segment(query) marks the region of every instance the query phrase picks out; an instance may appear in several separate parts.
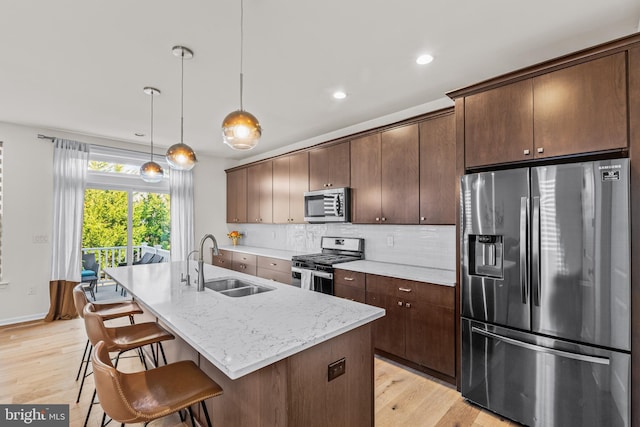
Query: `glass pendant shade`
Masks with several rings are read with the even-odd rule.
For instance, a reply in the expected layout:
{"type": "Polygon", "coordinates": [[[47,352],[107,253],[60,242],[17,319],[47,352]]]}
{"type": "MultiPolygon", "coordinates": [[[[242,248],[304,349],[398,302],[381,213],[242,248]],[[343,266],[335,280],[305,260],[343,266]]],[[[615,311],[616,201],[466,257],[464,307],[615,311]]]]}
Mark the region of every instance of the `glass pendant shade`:
{"type": "Polygon", "coordinates": [[[182,170],[191,170],[195,165],[197,161],[196,154],[188,145],[181,142],[173,145],[167,150],[166,159],[169,164],[173,169],[182,170]]]}
{"type": "Polygon", "coordinates": [[[223,142],[235,150],[250,150],[256,146],[261,136],[262,130],[257,118],[249,112],[242,110],[237,110],[225,116],[222,127],[223,142]]]}
{"type": "Polygon", "coordinates": [[[142,179],[146,182],[153,183],[157,183],[163,180],[164,172],[162,168],[159,164],[152,161],[150,161],[143,164],[140,169],[140,174],[142,179]]]}

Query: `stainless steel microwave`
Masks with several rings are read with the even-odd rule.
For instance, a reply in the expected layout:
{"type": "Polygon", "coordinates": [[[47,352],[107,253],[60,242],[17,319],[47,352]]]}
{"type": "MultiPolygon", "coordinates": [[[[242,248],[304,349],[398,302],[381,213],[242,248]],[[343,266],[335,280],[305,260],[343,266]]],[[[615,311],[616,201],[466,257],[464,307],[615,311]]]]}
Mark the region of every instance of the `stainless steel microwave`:
{"type": "Polygon", "coordinates": [[[345,187],[306,192],[304,194],[304,220],[311,223],[346,222],[350,222],[350,189],[345,187]]]}

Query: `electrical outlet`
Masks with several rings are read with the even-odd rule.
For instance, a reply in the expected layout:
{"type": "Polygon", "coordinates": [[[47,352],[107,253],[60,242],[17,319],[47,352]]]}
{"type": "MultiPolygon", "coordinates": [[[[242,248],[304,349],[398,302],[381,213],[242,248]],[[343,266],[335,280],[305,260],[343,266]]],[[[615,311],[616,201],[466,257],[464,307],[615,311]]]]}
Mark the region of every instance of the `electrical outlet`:
{"type": "Polygon", "coordinates": [[[339,360],[332,363],[328,365],[328,381],[331,381],[340,376],[346,373],[346,360],[347,359],[343,358],[339,360]]]}
{"type": "Polygon", "coordinates": [[[48,243],[48,235],[44,234],[42,235],[33,235],[32,238],[32,242],[36,244],[44,244],[48,243]]]}
{"type": "Polygon", "coordinates": [[[394,239],[393,235],[388,235],[387,238],[387,246],[389,247],[393,247],[394,245],[394,239]]]}

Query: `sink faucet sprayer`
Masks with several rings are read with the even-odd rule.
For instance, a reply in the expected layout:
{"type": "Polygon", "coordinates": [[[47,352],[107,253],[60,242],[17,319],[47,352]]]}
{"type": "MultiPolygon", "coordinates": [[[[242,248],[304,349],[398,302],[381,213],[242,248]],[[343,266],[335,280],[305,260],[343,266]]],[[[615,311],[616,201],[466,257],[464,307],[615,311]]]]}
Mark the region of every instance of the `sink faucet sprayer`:
{"type": "Polygon", "coordinates": [[[198,252],[198,250],[191,250],[187,255],[185,259],[185,277],[181,277],[181,282],[186,282],[186,286],[190,286],[189,264],[189,259],[192,254],[198,252]]]}
{"type": "Polygon", "coordinates": [[[203,265],[204,261],[203,260],[203,248],[204,244],[207,239],[211,239],[213,243],[213,255],[219,255],[219,251],[217,242],[215,238],[212,234],[207,234],[200,240],[200,245],[198,263],[198,278],[197,291],[204,291],[204,274],[203,269],[204,271],[203,265]]]}

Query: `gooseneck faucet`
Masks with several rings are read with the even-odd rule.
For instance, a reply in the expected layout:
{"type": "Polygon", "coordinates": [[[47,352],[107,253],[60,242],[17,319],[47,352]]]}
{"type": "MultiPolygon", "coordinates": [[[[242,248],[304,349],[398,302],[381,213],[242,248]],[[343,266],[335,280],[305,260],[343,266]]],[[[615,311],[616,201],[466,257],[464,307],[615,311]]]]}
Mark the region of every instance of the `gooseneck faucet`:
{"type": "Polygon", "coordinates": [[[197,291],[204,291],[204,274],[203,270],[204,270],[203,266],[204,262],[203,259],[203,255],[204,249],[203,248],[204,244],[207,239],[211,239],[213,243],[213,255],[219,255],[219,251],[217,242],[215,238],[212,234],[207,234],[203,236],[200,242],[199,256],[198,259],[198,276],[197,291]]]}

